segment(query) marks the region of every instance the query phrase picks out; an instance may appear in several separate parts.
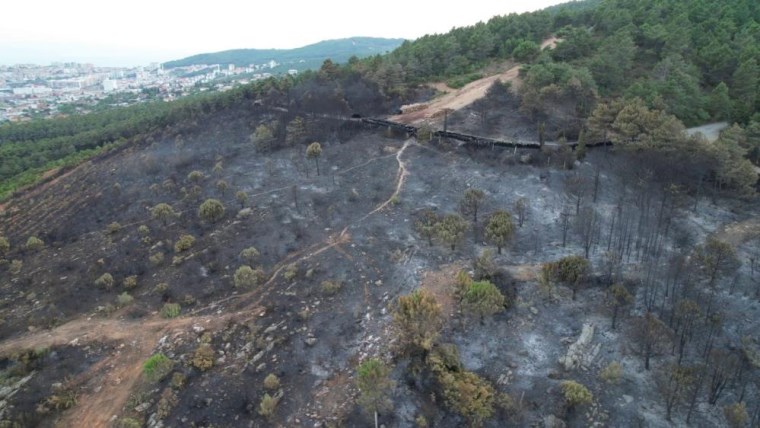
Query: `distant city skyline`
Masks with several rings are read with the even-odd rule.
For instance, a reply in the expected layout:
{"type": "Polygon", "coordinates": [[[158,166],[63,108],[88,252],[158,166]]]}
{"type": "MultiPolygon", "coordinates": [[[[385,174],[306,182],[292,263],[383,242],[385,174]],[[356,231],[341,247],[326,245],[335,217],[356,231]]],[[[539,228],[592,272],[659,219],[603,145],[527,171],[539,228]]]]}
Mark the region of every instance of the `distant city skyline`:
{"type": "Polygon", "coordinates": [[[93,0],[44,0],[35,2],[9,2],[4,6],[3,21],[0,25],[0,65],[27,63],[44,65],[54,62],[75,62],[92,63],[98,66],[134,66],[173,60],[200,53],[246,48],[296,48],[324,40],[361,36],[415,39],[426,34],[444,33],[455,27],[471,25],[498,15],[536,10],[564,2],[559,0],[520,0],[501,3],[490,0],[470,0],[456,7],[435,3],[389,0],[372,5],[362,2],[327,0],[320,2],[249,2],[238,5],[203,3],[197,6],[187,2],[138,0],[106,6],[93,0]]]}

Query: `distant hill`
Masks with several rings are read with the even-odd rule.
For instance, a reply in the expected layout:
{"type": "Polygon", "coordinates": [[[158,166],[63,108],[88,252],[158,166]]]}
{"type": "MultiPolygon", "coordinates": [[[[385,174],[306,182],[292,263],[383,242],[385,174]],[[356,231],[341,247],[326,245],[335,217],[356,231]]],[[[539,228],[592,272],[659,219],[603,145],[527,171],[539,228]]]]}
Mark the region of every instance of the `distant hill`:
{"type": "Polygon", "coordinates": [[[177,60],[164,63],[164,68],[173,68],[192,65],[215,64],[234,64],[238,66],[245,66],[251,64],[262,64],[273,60],[282,65],[273,69],[275,71],[282,71],[290,69],[304,70],[318,68],[326,58],[335,62],[344,63],[352,56],[363,57],[386,53],[393,50],[402,44],[405,39],[395,39],[364,37],[353,37],[344,39],[328,40],[294,49],[239,49],[210,53],[204,53],[177,60]]]}

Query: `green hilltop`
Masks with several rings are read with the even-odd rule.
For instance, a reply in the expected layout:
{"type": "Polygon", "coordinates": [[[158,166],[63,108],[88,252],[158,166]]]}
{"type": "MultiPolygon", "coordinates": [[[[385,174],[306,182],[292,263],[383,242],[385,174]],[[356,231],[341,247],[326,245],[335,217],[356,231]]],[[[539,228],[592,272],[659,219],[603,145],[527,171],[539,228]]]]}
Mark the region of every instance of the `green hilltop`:
{"type": "Polygon", "coordinates": [[[238,66],[246,66],[252,64],[263,64],[272,60],[282,65],[273,69],[276,71],[317,69],[325,59],[330,59],[336,62],[346,62],[351,56],[363,57],[387,53],[398,47],[404,40],[398,39],[363,37],[355,37],[341,39],[327,40],[294,49],[238,49],[195,55],[185,58],[164,63],[164,68],[173,68],[192,65],[227,64],[234,64],[238,66]]]}

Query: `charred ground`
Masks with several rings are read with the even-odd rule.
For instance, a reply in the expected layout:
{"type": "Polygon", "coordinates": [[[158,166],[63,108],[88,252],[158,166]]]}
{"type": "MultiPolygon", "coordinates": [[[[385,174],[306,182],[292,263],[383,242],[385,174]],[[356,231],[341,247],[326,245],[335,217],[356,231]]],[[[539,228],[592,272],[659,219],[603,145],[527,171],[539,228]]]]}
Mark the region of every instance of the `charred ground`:
{"type": "MultiPolygon", "coordinates": [[[[324,115],[304,115],[305,131],[297,142],[282,136],[280,148],[263,154],[250,139],[261,125],[290,124],[296,115],[251,104],[156,132],[79,167],[8,205],[0,227],[12,245],[2,269],[2,327],[5,382],[2,417],[8,424],[54,426],[84,420],[94,426],[145,424],[152,426],[364,426],[371,422],[356,403],[355,370],[359,363],[376,356],[393,367],[393,410],[379,415],[385,426],[414,426],[424,419],[434,427],[481,423],[453,411],[421,357],[399,353],[392,315],[395,300],[421,286],[441,303],[445,321],[439,344],[455,343],[463,370],[474,372],[505,397],[485,425],[532,425],[554,415],[572,426],[664,425],[669,389],[661,384],[678,352],[667,344],[652,352],[651,370],[644,370],[639,325],[646,313],[657,313],[675,335],[682,331],[672,303],[674,294],[706,304],[712,295],[722,316],[719,329],[700,321],[687,346],[685,362],[716,361],[702,355],[706,346],[739,357],[715,405],[710,404],[703,384],[691,421],[701,425],[724,425],[723,406],[742,401],[757,402],[756,368],[748,355],[757,350],[758,274],[750,263],[757,253],[756,201],[740,202],[710,192],[669,199],[659,178],[640,173],[647,158],[614,149],[594,149],[579,163],[562,147],[542,151],[476,150],[444,141],[428,143],[324,115]],[[480,220],[452,250],[438,241],[431,247],[414,225],[425,209],[440,215],[458,212],[464,191],[472,188],[484,191],[480,220]],[[480,322],[463,313],[455,296],[455,275],[461,269],[491,280],[508,299],[508,308],[480,322]],[[730,242],[743,266],[719,281],[714,295],[699,275],[686,275],[688,256],[711,235],[730,242]],[[501,255],[485,256],[484,224],[489,214],[501,208],[514,213],[519,199],[528,200],[524,222],[501,255]],[[570,286],[542,281],[542,266],[566,256],[586,254],[593,268],[572,301],[570,286]],[[636,298],[620,310],[617,330],[610,327],[611,312],[608,288],[614,275],[636,298]],[[581,382],[594,394],[591,404],[569,409],[559,386],[566,378],[581,382]],[[559,363],[586,323],[597,330],[573,369],[559,363]],[[143,364],[159,352],[172,362],[165,376],[150,382],[143,364]],[[210,197],[223,202],[225,214],[213,223],[199,218],[199,205],[210,197]],[[262,269],[249,287],[234,284],[237,267],[248,265],[262,269]],[[621,364],[621,382],[609,384],[598,373],[612,362],[621,364]],[[164,221],[150,216],[158,203],[169,203],[177,215],[164,221]],[[266,418],[259,407],[266,392],[278,400],[274,414],[266,418]],[[314,159],[305,158],[307,143],[321,142],[320,176],[314,159]],[[188,249],[176,252],[174,246],[185,233],[196,239],[188,249]],[[271,373],[278,377],[281,386],[267,391],[263,379],[271,373]],[[24,247],[30,235],[42,239],[43,248],[24,247]],[[260,255],[245,261],[240,252],[253,246],[260,255]],[[96,281],[108,272],[113,285],[96,281]],[[18,273],[10,263],[21,260],[18,273]]],[[[678,395],[672,417],[681,423],[686,416],[687,397],[678,395]]],[[[525,125],[515,136],[531,133],[525,125]]]]}

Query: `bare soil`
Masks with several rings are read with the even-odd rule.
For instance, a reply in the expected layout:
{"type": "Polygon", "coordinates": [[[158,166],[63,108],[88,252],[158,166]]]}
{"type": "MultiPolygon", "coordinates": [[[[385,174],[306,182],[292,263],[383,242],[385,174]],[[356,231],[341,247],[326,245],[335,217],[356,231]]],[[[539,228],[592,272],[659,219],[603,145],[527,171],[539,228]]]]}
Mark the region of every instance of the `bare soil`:
{"type": "Polygon", "coordinates": [[[447,110],[454,111],[464,108],[480,98],[484,97],[489,87],[497,80],[504,82],[512,82],[515,89],[519,86],[519,80],[518,75],[521,65],[516,65],[505,71],[479,79],[468,84],[458,90],[454,90],[446,86],[445,83],[434,83],[433,87],[443,92],[443,94],[426,103],[423,109],[400,115],[391,116],[388,120],[410,124],[418,124],[426,122],[442,123],[443,119],[443,112],[447,110]]]}

